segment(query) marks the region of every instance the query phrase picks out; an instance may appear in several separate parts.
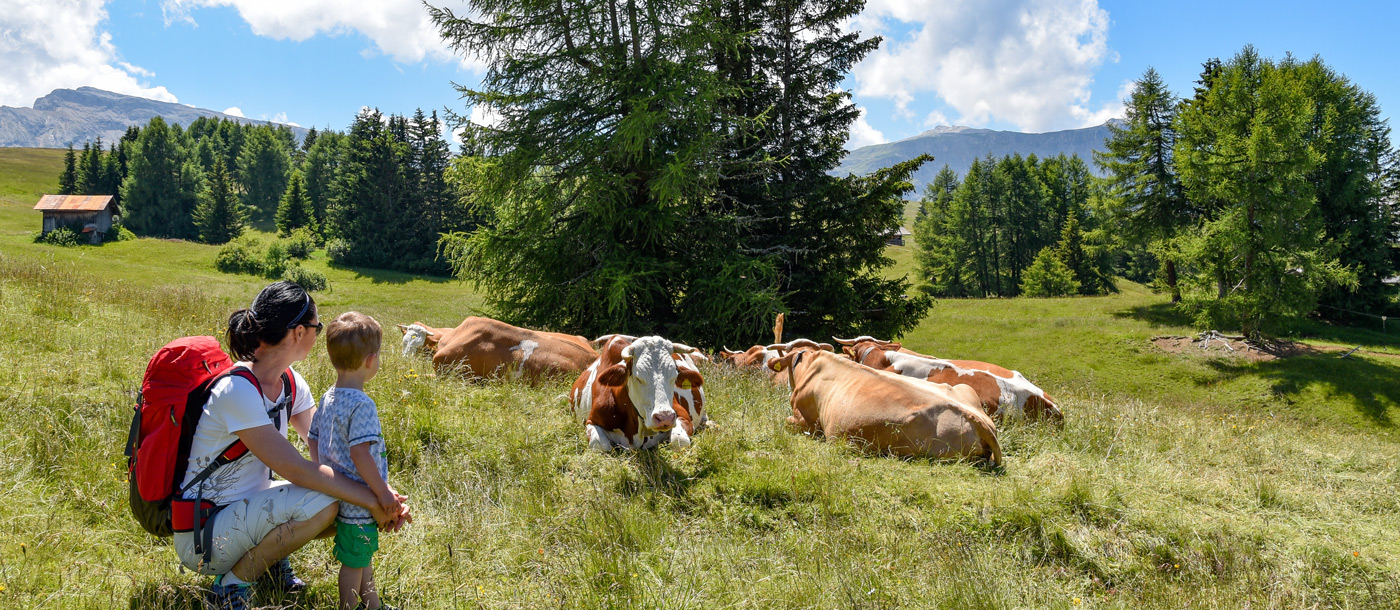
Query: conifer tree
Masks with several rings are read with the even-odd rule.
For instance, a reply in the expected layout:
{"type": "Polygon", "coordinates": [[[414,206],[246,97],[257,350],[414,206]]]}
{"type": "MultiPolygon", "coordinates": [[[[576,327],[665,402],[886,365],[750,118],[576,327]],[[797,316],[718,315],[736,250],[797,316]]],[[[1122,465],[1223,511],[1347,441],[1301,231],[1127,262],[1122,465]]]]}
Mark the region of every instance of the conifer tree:
{"type": "Polygon", "coordinates": [[[59,190],[58,194],[65,195],[77,194],[78,175],[76,165],[76,155],[72,144],[69,144],[65,153],[64,170],[60,177],[59,190]]]}
{"type": "Polygon", "coordinates": [[[1054,297],[1072,295],[1081,288],[1072,271],[1055,248],[1047,247],[1039,253],[1025,273],[1020,288],[1023,294],[1030,297],[1054,297]]]}
{"type": "Polygon", "coordinates": [[[1235,323],[1248,336],[1284,327],[1290,321],[1315,309],[1320,292],[1331,285],[1355,285],[1355,273],[1342,265],[1323,237],[1325,224],[1317,209],[1315,185],[1309,179],[1322,159],[1317,147],[1308,137],[1315,112],[1300,80],[1290,77],[1291,59],[1281,65],[1262,57],[1249,45],[1224,66],[1196,102],[1180,113],[1180,135],[1175,152],[1183,186],[1190,201],[1209,201],[1214,205],[1198,228],[1175,239],[1184,258],[1203,271],[1194,278],[1195,290],[1182,296],[1203,324],[1235,323]],[[1213,299],[1204,289],[1214,278],[1218,291],[1213,299]]]}
{"type": "Polygon", "coordinates": [[[155,117],[141,130],[133,146],[127,175],[121,187],[125,226],[140,235],[192,239],[198,236],[192,217],[197,191],[203,177],[198,166],[182,143],[179,130],[170,129],[161,117],[155,117]]]}
{"type": "Polygon", "coordinates": [[[365,110],[358,115],[346,139],[345,157],[335,185],[335,197],[328,211],[328,232],[331,237],[343,240],[344,248],[335,262],[348,265],[391,268],[403,257],[396,229],[403,221],[403,200],[406,190],[402,161],[406,147],[393,136],[378,110],[365,110]]]}
{"type": "Polygon", "coordinates": [[[345,136],[338,132],[328,130],[318,133],[316,140],[309,149],[303,167],[304,188],[313,209],[314,225],[324,231],[328,229],[327,207],[332,199],[337,178],[344,154],[345,136]]]}
{"type": "Polygon", "coordinates": [[[238,159],[238,177],[243,189],[243,201],[254,221],[268,221],[272,219],[286,187],[291,161],[285,142],[273,128],[265,126],[251,128],[238,159]]]}
{"type": "MultiPolygon", "coordinates": [[[[1140,240],[1159,242],[1169,240],[1194,222],[1197,212],[1189,205],[1179,180],[1175,157],[1177,101],[1154,68],[1149,68],[1135,84],[1127,105],[1124,125],[1109,122],[1110,137],[1106,142],[1107,151],[1094,151],[1095,161],[1107,174],[1107,186],[1113,211],[1130,235],[1140,240]]],[[[1176,257],[1162,250],[1165,279],[1174,303],[1181,300],[1176,257]]],[[[1213,69],[1208,64],[1207,74],[1213,69]]]]}
{"type": "Polygon", "coordinates": [[[302,172],[293,170],[286,189],[277,209],[275,221],[279,236],[288,237],[294,229],[306,227],[314,233],[319,233],[315,224],[314,211],[305,191],[302,172]]]}
{"type": "Polygon", "coordinates": [[[235,191],[235,184],[225,167],[222,158],[216,158],[214,164],[198,194],[198,202],[194,214],[194,221],[201,241],[213,244],[222,244],[237,238],[243,233],[246,220],[246,215],[235,191]]]}

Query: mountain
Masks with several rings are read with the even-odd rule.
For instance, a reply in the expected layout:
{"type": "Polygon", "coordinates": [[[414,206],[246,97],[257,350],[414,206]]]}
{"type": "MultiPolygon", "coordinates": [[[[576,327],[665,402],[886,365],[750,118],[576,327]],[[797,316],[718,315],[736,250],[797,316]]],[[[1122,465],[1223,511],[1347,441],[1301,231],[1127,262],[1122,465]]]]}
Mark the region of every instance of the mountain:
{"type": "MultiPolygon", "coordinates": [[[[162,116],[166,122],[187,126],[200,117],[224,118],[247,124],[272,124],[267,122],[228,115],[216,111],[120,94],[87,87],[75,89],[58,89],[36,100],[32,108],[0,106],[0,147],[66,148],[70,143],[78,147],[99,137],[106,143],[117,142],[130,125],[144,126],[154,116],[162,116]]],[[[291,126],[293,132],[300,140],[308,132],[305,128],[291,126]]]]}
{"type": "Polygon", "coordinates": [[[917,190],[909,196],[916,198],[921,197],[925,186],[946,163],[962,177],[970,167],[974,158],[985,158],[988,153],[998,158],[1015,153],[1025,156],[1033,154],[1043,158],[1060,154],[1079,155],[1096,175],[1100,173],[1093,163],[1092,150],[1104,148],[1104,143],[1110,134],[1107,124],[1096,127],[1036,134],[961,127],[941,126],[904,140],[859,148],[849,153],[833,173],[839,175],[850,173],[861,175],[928,153],[934,156],[934,161],[926,164],[912,177],[917,190]]]}

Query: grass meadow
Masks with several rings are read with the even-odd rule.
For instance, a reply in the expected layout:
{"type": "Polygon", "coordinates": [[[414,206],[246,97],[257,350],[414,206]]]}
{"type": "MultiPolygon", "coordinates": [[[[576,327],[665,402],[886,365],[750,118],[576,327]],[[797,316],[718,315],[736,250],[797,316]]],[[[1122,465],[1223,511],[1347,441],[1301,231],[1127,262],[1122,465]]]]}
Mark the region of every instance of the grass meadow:
{"type": "MultiPolygon", "coordinates": [[[[532,386],[435,377],[426,358],[399,356],[391,328],[382,371],[366,388],[379,404],[390,453],[390,480],[411,498],[416,523],[382,539],[376,577],[387,603],[408,608],[959,608],[1400,608],[1400,448],[1395,431],[1400,395],[1400,345],[1376,330],[1314,326],[1307,331],[1312,342],[1366,346],[1346,360],[1330,354],[1261,362],[1155,351],[1151,336],[1193,332],[1160,296],[1126,281],[1118,295],[1096,298],[939,301],[905,344],[922,352],[997,362],[1021,370],[1058,399],[1068,419],[1063,429],[1011,423],[999,429],[1006,467],[993,473],[971,465],[878,457],[785,430],[787,394],[756,375],[706,368],[707,405],[718,426],[699,434],[692,449],[637,453],[591,454],[563,399],[570,378],[532,386]]],[[[63,156],[0,149],[0,486],[0,608],[198,608],[206,579],[180,570],[170,544],[146,535],[128,515],[123,449],[133,398],[149,355],[178,335],[220,333],[228,313],[248,302],[265,280],[215,272],[212,246],[148,239],[71,249],[32,244],[40,214],[28,209],[56,183],[63,156]]],[[[481,298],[459,282],[326,266],[322,254],[309,264],[327,273],[332,289],[316,295],[324,319],[353,307],[389,324],[417,320],[447,326],[478,310],[481,298]]],[[[312,588],[299,598],[257,597],[268,608],[333,608],[336,594],[329,540],[295,553],[293,563],[312,588]]],[[[319,394],[331,383],[334,371],[320,349],[298,366],[319,394]]]]}

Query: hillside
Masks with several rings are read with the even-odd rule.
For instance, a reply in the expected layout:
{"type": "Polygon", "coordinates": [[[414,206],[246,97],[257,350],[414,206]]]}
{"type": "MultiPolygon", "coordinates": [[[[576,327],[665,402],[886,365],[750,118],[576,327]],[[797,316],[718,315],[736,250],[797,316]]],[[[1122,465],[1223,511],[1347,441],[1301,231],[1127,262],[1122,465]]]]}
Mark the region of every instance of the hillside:
{"type": "MultiPolygon", "coordinates": [[[[1125,281],[1122,294],[1094,298],[941,300],[904,344],[919,351],[996,362],[1020,370],[1045,388],[1068,414],[1064,429],[1006,422],[997,431],[1007,466],[991,472],[966,464],[872,457],[854,446],[792,433],[781,422],[790,410],[787,391],[752,373],[705,367],[706,407],[718,425],[697,435],[689,450],[593,454],[563,400],[573,379],[555,379],[533,387],[510,381],[471,382],[433,375],[426,357],[399,355],[394,322],[453,323],[474,312],[480,296],[460,282],[328,267],[320,254],[312,263],[332,275],[332,290],[315,294],[321,320],[352,308],[378,317],[388,331],[382,371],[365,386],[382,418],[392,485],[409,496],[416,521],[401,533],[382,536],[376,579],[387,604],[430,610],[456,608],[840,608],[939,609],[1378,608],[1400,604],[1400,441],[1400,366],[1379,352],[1396,346],[1381,334],[1339,328],[1328,338],[1375,346],[1345,359],[1323,354],[1268,361],[1153,349],[1152,336],[1191,332],[1160,296],[1125,281]]],[[[61,249],[29,241],[39,222],[28,195],[53,189],[62,160],[54,151],[0,151],[0,405],[0,469],[8,501],[0,504],[0,599],[5,607],[195,609],[209,579],[178,568],[170,544],[143,533],[129,515],[122,448],[145,361],[158,346],[179,335],[219,333],[231,310],[244,306],[266,280],[214,271],[214,247],[175,240],[146,239],[61,249]]],[[[298,604],[259,593],[258,607],[330,608],[337,595],[331,541],[317,541],[291,557],[311,587],[298,604]]],[[[335,379],[322,339],[298,369],[319,394],[335,379]]]]}
{"type": "Polygon", "coordinates": [[[918,198],[927,184],[945,164],[961,175],[965,174],[973,160],[991,155],[998,158],[1015,153],[1025,156],[1034,154],[1042,158],[1062,154],[1079,156],[1094,170],[1092,151],[1101,148],[1110,131],[1105,124],[1096,127],[1036,134],[961,127],[939,127],[904,140],[859,148],[849,153],[834,173],[841,175],[852,173],[862,175],[925,154],[934,155],[934,161],[923,166],[914,176],[916,191],[909,197],[918,198]]]}
{"type": "MultiPolygon", "coordinates": [[[[32,108],[0,106],[0,147],[22,147],[63,148],[71,144],[78,147],[99,137],[108,143],[117,141],[130,125],[143,126],[156,116],[161,116],[169,123],[188,125],[200,117],[227,119],[247,124],[270,124],[265,121],[236,117],[211,110],[114,93],[89,87],[75,89],[58,89],[36,100],[32,108]]],[[[290,127],[298,138],[303,138],[308,130],[300,127],[290,127]]]]}

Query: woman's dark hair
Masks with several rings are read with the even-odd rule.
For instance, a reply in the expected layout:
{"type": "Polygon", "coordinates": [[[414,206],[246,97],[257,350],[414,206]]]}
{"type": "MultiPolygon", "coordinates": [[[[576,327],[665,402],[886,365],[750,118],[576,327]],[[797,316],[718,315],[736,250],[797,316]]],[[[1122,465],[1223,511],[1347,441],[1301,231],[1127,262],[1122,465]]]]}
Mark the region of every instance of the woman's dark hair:
{"type": "Polygon", "coordinates": [[[281,281],[267,286],[257,295],[250,308],[237,310],[229,317],[227,335],[229,346],[237,360],[255,361],[254,352],[262,344],[274,345],[281,342],[288,332],[299,324],[308,323],[316,317],[316,306],[308,293],[297,284],[289,281],[281,281]]]}

